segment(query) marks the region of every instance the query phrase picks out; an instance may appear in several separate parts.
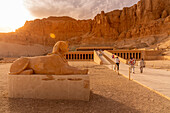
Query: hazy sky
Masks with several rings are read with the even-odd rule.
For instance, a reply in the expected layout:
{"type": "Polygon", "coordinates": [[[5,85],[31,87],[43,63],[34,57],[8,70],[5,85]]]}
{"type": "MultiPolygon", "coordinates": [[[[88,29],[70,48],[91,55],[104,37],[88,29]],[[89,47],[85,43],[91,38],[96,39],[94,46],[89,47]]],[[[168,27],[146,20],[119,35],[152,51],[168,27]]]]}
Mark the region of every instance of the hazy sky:
{"type": "Polygon", "coordinates": [[[33,19],[33,18],[30,14],[26,7],[22,4],[24,4],[24,1],[22,0],[0,0],[0,32],[8,32],[13,31],[18,28],[24,25],[25,21],[28,20],[33,19]]]}
{"type": "Polygon", "coordinates": [[[106,12],[111,11],[115,9],[120,9],[126,6],[131,6],[139,1],[140,0],[24,0],[24,4],[33,16],[38,17],[46,17],[50,15],[59,16],[67,15],[77,19],[84,19],[93,18],[96,14],[101,12],[101,10],[104,10],[106,12]]]}
{"type": "Polygon", "coordinates": [[[127,7],[131,6],[139,1],[140,0],[0,0],[0,32],[5,32],[16,31],[14,30],[22,26],[23,26],[26,20],[31,20],[37,18],[42,18],[50,16],[69,16],[78,19],[87,19],[91,18],[92,19],[96,14],[101,12],[103,10],[106,12],[111,11],[115,9],[122,9],[123,7],[127,7]]]}

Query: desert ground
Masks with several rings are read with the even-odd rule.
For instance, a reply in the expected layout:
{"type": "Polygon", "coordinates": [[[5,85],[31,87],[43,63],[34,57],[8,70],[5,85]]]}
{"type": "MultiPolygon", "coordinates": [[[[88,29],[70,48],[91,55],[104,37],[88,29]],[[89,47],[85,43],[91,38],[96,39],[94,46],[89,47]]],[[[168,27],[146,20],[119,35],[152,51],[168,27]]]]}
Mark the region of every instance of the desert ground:
{"type": "Polygon", "coordinates": [[[7,92],[8,87],[7,74],[9,70],[11,63],[0,63],[0,113],[55,113],[59,112],[66,113],[170,113],[170,101],[151,91],[132,81],[130,81],[122,76],[117,74],[111,70],[110,70],[104,66],[98,65],[93,62],[69,62],[70,65],[83,68],[88,68],[90,76],[90,85],[91,93],[89,102],[81,101],[77,101],[55,100],[48,100],[26,99],[12,99],[8,98],[8,90],[7,92]]]}
{"type": "Polygon", "coordinates": [[[168,60],[152,60],[150,61],[146,61],[146,67],[157,69],[170,70],[170,61],[168,60]]]}
{"type": "Polygon", "coordinates": [[[32,44],[30,45],[26,44],[28,45],[13,43],[9,43],[0,41],[0,58],[3,57],[13,57],[28,56],[36,56],[46,54],[51,52],[52,48],[52,47],[40,45],[38,44],[32,44]]]}

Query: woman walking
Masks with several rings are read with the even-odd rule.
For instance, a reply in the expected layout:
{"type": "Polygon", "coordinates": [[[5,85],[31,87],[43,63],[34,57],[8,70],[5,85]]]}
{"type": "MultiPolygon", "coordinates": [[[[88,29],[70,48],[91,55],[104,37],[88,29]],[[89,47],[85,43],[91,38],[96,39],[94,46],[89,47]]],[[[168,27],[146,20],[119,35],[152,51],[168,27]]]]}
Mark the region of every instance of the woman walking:
{"type": "Polygon", "coordinates": [[[145,63],[143,59],[144,58],[142,58],[139,63],[140,69],[140,73],[143,73],[143,68],[145,67],[145,63]]]}

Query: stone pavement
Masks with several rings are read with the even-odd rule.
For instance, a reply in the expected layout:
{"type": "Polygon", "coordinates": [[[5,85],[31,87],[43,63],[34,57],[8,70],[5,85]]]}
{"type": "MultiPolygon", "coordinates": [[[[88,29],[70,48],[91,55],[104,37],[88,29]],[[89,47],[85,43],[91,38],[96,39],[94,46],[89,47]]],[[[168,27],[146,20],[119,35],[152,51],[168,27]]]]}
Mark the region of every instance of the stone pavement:
{"type": "Polygon", "coordinates": [[[102,64],[105,65],[109,65],[111,63],[101,54],[104,54],[98,51],[96,51],[98,55],[102,61],[102,64]]]}
{"type": "MultiPolygon", "coordinates": [[[[160,93],[161,94],[166,95],[164,96],[168,98],[169,100],[170,98],[170,71],[157,69],[145,68],[144,67],[144,71],[145,72],[141,73],[140,72],[139,66],[136,66],[135,69],[135,74],[131,73],[130,76],[131,74],[131,79],[136,81],[145,86],[149,87],[149,88],[154,90],[160,93]]],[[[120,69],[119,73],[129,78],[129,65],[122,63],[120,63],[120,69]]],[[[104,54],[111,59],[112,59],[111,55],[108,54],[103,52],[103,54],[104,54]]],[[[111,69],[113,69],[113,65],[105,65],[111,69]]]]}

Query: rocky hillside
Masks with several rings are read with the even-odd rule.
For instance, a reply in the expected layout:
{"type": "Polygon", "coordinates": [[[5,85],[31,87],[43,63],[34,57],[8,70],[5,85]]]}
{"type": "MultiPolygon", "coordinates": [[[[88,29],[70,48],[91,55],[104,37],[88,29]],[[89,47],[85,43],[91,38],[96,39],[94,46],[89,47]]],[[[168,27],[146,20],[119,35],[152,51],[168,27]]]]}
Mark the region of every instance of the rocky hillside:
{"type": "Polygon", "coordinates": [[[93,20],[78,20],[68,17],[50,17],[42,19],[37,19],[33,21],[27,21],[24,26],[16,30],[16,32],[10,33],[0,34],[0,41],[25,44],[35,44],[48,45],[53,46],[56,41],[61,40],[65,40],[70,42],[70,45],[77,46],[97,46],[102,45],[106,46],[108,45],[114,46],[120,48],[124,48],[124,46],[133,48],[147,47],[158,43],[158,40],[162,40],[169,37],[170,33],[170,0],[140,0],[139,2],[131,7],[126,7],[121,10],[116,10],[106,13],[103,11],[99,15],[95,16],[93,20]],[[127,46],[129,40],[135,42],[134,44],[127,46]],[[50,35],[52,33],[56,36],[51,39],[50,35]],[[118,47],[120,41],[121,47],[118,47]],[[136,47],[135,44],[141,45],[136,47]],[[163,33],[163,39],[161,38],[163,33]],[[137,39],[139,43],[136,43],[137,39]],[[143,42],[145,41],[151,41],[149,42],[143,42]]]}

